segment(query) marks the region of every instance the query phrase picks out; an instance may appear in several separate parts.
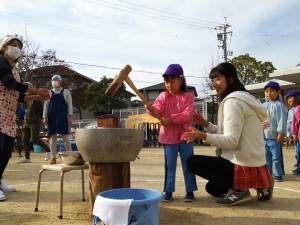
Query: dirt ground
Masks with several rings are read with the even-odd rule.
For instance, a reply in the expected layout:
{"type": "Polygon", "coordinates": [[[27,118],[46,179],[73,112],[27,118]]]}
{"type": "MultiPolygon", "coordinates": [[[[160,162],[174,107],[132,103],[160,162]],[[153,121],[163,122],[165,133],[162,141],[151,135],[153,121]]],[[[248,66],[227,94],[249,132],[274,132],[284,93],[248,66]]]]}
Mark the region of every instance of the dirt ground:
{"type": "MultiPolygon", "coordinates": [[[[273,200],[266,202],[258,202],[256,199],[256,194],[255,190],[251,190],[252,200],[238,206],[222,206],[216,203],[216,199],[208,195],[205,191],[205,185],[206,181],[197,177],[198,191],[195,192],[196,202],[188,203],[183,202],[184,192],[184,184],[180,161],[178,160],[176,183],[176,190],[174,200],[170,203],[160,203],[160,224],[165,225],[188,225],[193,224],[236,225],[240,224],[247,225],[256,225],[279,224],[296,225],[300,224],[300,176],[292,175],[291,171],[295,162],[293,149],[288,149],[284,148],[284,153],[285,171],[284,182],[275,183],[273,200]]],[[[38,175],[39,171],[44,163],[44,153],[32,153],[31,157],[32,163],[28,164],[16,164],[20,158],[14,153],[4,174],[4,180],[8,185],[13,185],[17,188],[17,192],[13,193],[6,193],[7,200],[0,203],[0,224],[7,225],[30,225],[61,224],[84,225],[93,224],[89,215],[88,194],[88,171],[85,172],[86,202],[81,201],[81,173],[78,171],[72,171],[65,174],[64,191],[63,219],[58,219],[59,209],[59,178],[60,176],[58,172],[47,171],[43,173],[41,188],[39,207],[39,211],[34,213],[38,175]]],[[[143,148],[140,153],[140,158],[131,163],[131,187],[138,188],[147,188],[162,191],[164,182],[164,176],[163,153],[162,148],[143,148]]],[[[195,154],[199,154],[214,155],[213,147],[196,146],[195,149],[195,154]]]]}

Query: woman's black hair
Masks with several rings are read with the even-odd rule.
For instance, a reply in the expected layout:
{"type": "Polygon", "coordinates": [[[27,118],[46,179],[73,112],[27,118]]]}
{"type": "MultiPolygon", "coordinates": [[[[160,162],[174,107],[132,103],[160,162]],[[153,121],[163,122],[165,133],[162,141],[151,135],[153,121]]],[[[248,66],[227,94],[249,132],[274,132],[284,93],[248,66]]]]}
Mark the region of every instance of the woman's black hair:
{"type": "Polygon", "coordinates": [[[225,63],[221,63],[212,69],[210,73],[209,77],[212,78],[218,73],[224,76],[228,85],[227,88],[227,90],[220,96],[222,101],[228,94],[229,94],[235,91],[243,91],[247,92],[247,91],[244,86],[239,79],[237,73],[237,71],[234,65],[230,63],[226,62],[225,63]]]}

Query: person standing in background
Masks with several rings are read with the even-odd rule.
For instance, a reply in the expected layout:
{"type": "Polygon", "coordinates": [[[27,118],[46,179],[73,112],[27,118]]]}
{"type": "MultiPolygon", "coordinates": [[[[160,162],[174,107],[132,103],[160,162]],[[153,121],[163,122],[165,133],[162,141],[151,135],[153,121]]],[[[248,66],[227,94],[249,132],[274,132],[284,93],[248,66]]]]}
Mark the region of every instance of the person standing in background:
{"type": "Polygon", "coordinates": [[[275,176],[274,181],[279,182],[283,181],[282,177],[284,174],[283,158],[282,149],[282,145],[287,128],[287,111],[284,105],[281,100],[280,86],[277,82],[271,81],[266,84],[264,88],[266,101],[263,105],[267,108],[268,116],[268,120],[263,122],[262,125],[264,129],[265,146],[266,154],[267,166],[271,175],[273,175],[273,165],[275,169],[275,176]]]}
{"type": "Polygon", "coordinates": [[[18,154],[19,157],[23,157],[22,154],[23,145],[22,138],[22,132],[24,120],[25,112],[24,107],[23,109],[22,104],[19,104],[16,113],[16,119],[17,131],[15,141],[15,149],[17,150],[18,154]]]}
{"type": "Polygon", "coordinates": [[[3,180],[3,174],[9,161],[14,144],[16,133],[16,113],[18,102],[25,102],[36,99],[47,100],[49,99],[49,91],[45,89],[40,89],[30,88],[20,82],[20,74],[14,69],[15,65],[22,54],[22,50],[23,44],[20,38],[16,37],[8,36],[0,40],[0,112],[1,110],[0,117],[0,201],[4,201],[6,198],[3,192],[15,192],[16,188],[8,186],[3,180]],[[31,96],[25,96],[25,92],[35,94],[31,96]]]}
{"type": "Polygon", "coordinates": [[[300,123],[300,103],[299,105],[300,97],[300,92],[293,91],[293,97],[290,91],[287,95],[287,97],[290,92],[289,98],[288,96],[288,101],[292,102],[293,100],[294,102],[294,108],[292,116],[292,121],[291,128],[292,138],[295,144],[295,154],[296,162],[295,167],[292,171],[293,174],[296,175],[300,175],[300,127],[299,129],[300,123]]]}
{"type": "Polygon", "coordinates": [[[51,157],[50,164],[56,164],[57,142],[57,134],[63,135],[62,136],[65,146],[66,151],[71,151],[71,146],[69,132],[69,128],[72,124],[73,109],[72,102],[72,97],[70,91],[67,89],[62,88],[62,77],[59,75],[53,75],[51,81],[52,87],[50,101],[46,101],[44,104],[43,117],[43,124],[48,126],[48,133],[50,144],[51,157]]]}
{"type": "MultiPolygon", "coordinates": [[[[295,156],[296,162],[297,162],[298,148],[297,147],[293,145],[297,140],[297,138],[294,142],[293,138],[292,130],[292,123],[294,111],[295,107],[300,104],[300,91],[294,90],[290,91],[289,91],[286,96],[287,104],[288,109],[289,109],[288,113],[287,124],[287,131],[286,140],[287,146],[294,146],[295,152],[295,156]]],[[[295,167],[297,167],[297,163],[296,164],[295,167]]],[[[295,172],[295,170],[291,171],[294,172],[295,172]]]]}
{"type": "MultiPolygon", "coordinates": [[[[31,163],[30,155],[31,145],[30,141],[31,142],[35,145],[39,146],[47,152],[50,152],[50,150],[46,144],[39,137],[40,128],[42,123],[43,107],[43,102],[39,100],[35,100],[27,102],[25,112],[25,117],[23,126],[22,139],[25,152],[25,157],[17,163],[31,163]]],[[[33,88],[33,84],[32,83],[28,82],[23,83],[29,87],[33,88]]]]}

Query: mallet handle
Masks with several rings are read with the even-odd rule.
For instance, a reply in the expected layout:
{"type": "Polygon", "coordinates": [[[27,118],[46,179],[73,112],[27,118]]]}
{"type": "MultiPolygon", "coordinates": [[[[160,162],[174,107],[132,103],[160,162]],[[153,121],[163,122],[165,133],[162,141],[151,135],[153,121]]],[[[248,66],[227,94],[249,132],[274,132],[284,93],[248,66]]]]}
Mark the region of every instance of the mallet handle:
{"type": "MultiPolygon", "coordinates": [[[[147,100],[136,87],[132,81],[129,77],[128,75],[125,79],[125,81],[133,90],[139,97],[145,105],[150,106],[149,102],[147,100]]],[[[153,109],[154,110],[151,110],[152,115],[156,118],[160,120],[161,120],[161,116],[153,109]]]]}

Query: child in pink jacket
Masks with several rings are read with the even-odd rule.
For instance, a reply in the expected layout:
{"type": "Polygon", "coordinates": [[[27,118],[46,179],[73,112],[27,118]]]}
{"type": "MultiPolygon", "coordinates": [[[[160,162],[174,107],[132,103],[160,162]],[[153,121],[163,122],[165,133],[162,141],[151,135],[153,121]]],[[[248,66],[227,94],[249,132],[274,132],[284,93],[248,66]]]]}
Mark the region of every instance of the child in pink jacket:
{"type": "Polygon", "coordinates": [[[291,172],[295,175],[300,175],[300,128],[299,130],[300,122],[300,105],[297,105],[294,110],[292,120],[291,130],[293,138],[295,145],[295,152],[296,162],[295,169],[291,172]]]}
{"type": "Polygon", "coordinates": [[[165,163],[165,176],[164,191],[165,193],[163,201],[168,202],[172,200],[172,193],[175,192],[175,183],[176,169],[178,153],[180,154],[185,183],[186,194],[184,198],[184,202],[189,202],[194,201],[194,196],[193,191],[197,190],[195,175],[189,171],[186,165],[186,161],[189,156],[193,155],[193,142],[188,143],[183,139],[183,135],[193,124],[193,96],[187,91],[186,82],[184,76],[182,67],[178,64],[170,64],[163,76],[167,91],[160,94],[155,101],[152,106],[146,107],[150,115],[155,116],[150,113],[154,109],[161,118],[160,122],[161,124],[159,134],[159,142],[164,145],[165,163]]]}

